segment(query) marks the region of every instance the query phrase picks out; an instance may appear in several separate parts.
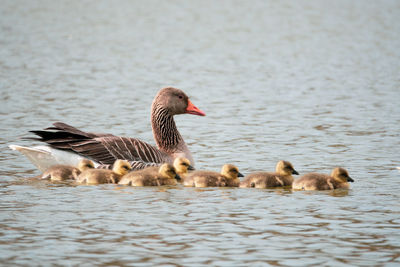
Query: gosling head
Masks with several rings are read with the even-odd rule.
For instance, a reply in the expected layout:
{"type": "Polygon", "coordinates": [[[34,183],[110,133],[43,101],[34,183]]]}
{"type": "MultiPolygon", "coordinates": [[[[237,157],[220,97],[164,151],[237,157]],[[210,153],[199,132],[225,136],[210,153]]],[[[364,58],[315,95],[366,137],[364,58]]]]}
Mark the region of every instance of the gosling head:
{"type": "Polygon", "coordinates": [[[179,157],[175,159],[174,162],[173,166],[174,166],[177,173],[182,174],[186,174],[188,170],[194,170],[194,166],[193,168],[190,164],[190,162],[187,158],[181,157],[179,157]]]}
{"type": "Polygon", "coordinates": [[[240,173],[238,169],[235,165],[230,164],[226,164],[224,165],[223,166],[221,172],[222,175],[229,179],[237,179],[239,177],[244,177],[244,175],[240,173]]]}
{"type": "Polygon", "coordinates": [[[181,178],[177,173],[175,169],[171,164],[165,163],[161,165],[159,169],[159,174],[163,177],[170,179],[182,180],[181,179],[181,178]]]}
{"type": "Polygon", "coordinates": [[[281,175],[286,176],[293,175],[291,174],[299,175],[299,173],[295,170],[293,166],[290,162],[281,160],[281,161],[278,162],[276,166],[276,172],[280,174],[281,175]]]}
{"type": "Polygon", "coordinates": [[[94,168],[94,164],[91,160],[87,159],[82,159],[78,164],[78,168],[82,173],[85,170],[89,169],[94,168]]]}
{"type": "Polygon", "coordinates": [[[334,169],[333,170],[331,174],[331,175],[334,179],[339,181],[342,182],[354,182],[354,181],[349,175],[346,169],[339,167],[338,167],[334,169]]]}
{"type": "Polygon", "coordinates": [[[122,176],[128,173],[132,168],[130,164],[127,160],[116,160],[113,165],[113,172],[117,173],[117,174],[122,176]]]}

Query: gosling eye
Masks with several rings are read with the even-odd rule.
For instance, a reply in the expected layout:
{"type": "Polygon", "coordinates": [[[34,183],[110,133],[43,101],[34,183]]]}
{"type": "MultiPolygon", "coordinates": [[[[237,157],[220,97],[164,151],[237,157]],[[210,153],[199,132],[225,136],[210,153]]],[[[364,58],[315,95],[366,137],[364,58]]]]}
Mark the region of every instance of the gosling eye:
{"type": "Polygon", "coordinates": [[[130,167],[126,166],[121,167],[126,170],[129,170],[129,168],[130,167]]]}

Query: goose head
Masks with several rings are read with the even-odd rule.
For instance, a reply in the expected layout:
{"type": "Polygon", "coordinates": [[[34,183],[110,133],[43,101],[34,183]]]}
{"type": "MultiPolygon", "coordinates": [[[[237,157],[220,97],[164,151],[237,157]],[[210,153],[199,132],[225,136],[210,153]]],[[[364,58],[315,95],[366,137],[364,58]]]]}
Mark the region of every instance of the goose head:
{"type": "Polygon", "coordinates": [[[152,106],[153,106],[153,109],[161,106],[164,109],[168,110],[169,115],[188,114],[198,115],[201,116],[205,116],[205,113],[199,109],[190,101],[188,96],[181,90],[176,88],[171,87],[167,87],[160,90],[154,99],[152,106]]]}
{"type": "Polygon", "coordinates": [[[244,175],[240,173],[238,169],[235,165],[229,164],[224,164],[221,170],[221,174],[227,178],[228,179],[238,179],[238,177],[244,177],[244,175]]]}
{"type": "Polygon", "coordinates": [[[354,182],[354,181],[349,175],[346,169],[339,167],[336,168],[332,170],[334,171],[331,172],[331,176],[336,180],[342,183],[350,182],[354,182]]]}
{"type": "Polygon", "coordinates": [[[175,169],[171,164],[165,163],[161,165],[159,169],[159,173],[162,177],[166,178],[171,179],[181,180],[181,178],[177,173],[175,169]]]}
{"type": "Polygon", "coordinates": [[[281,161],[278,162],[276,166],[276,172],[281,175],[285,176],[289,176],[293,174],[298,175],[299,173],[295,170],[293,166],[290,162],[281,160],[281,161]]]}
{"type": "Polygon", "coordinates": [[[82,159],[78,164],[78,168],[82,173],[85,170],[90,169],[95,167],[93,162],[91,160],[87,159],[82,159]]]}
{"type": "Polygon", "coordinates": [[[194,168],[191,164],[190,166],[190,162],[187,158],[181,157],[179,157],[175,159],[173,165],[175,169],[178,174],[183,175],[187,174],[188,170],[194,170],[194,168]]]}
{"type": "Polygon", "coordinates": [[[122,176],[128,173],[132,168],[130,164],[127,160],[116,160],[113,165],[113,172],[121,176],[122,176]]]}

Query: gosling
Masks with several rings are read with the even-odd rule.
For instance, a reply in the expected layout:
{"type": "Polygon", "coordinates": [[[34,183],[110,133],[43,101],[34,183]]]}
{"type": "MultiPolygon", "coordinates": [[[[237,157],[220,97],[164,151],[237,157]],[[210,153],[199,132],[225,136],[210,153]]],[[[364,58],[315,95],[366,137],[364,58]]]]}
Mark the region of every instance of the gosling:
{"type": "Polygon", "coordinates": [[[83,172],[78,176],[77,181],[78,183],[91,184],[117,183],[118,183],[122,176],[128,173],[132,168],[129,162],[125,160],[116,160],[113,165],[113,170],[101,169],[89,169],[83,172]]]}
{"type": "Polygon", "coordinates": [[[244,177],[239,171],[237,167],[231,164],[224,164],[221,170],[221,173],[210,171],[195,171],[191,173],[185,178],[183,182],[184,186],[197,187],[238,187],[240,183],[240,179],[237,177],[244,177]]]}
{"type": "Polygon", "coordinates": [[[283,187],[287,187],[292,186],[293,180],[294,180],[292,174],[298,175],[299,173],[295,170],[293,166],[290,162],[281,160],[277,163],[276,168],[276,172],[255,172],[248,175],[245,178],[240,184],[240,187],[247,187],[264,188],[283,187]]]}
{"type": "Polygon", "coordinates": [[[182,157],[179,157],[175,159],[173,165],[178,175],[183,179],[188,175],[188,171],[191,170],[189,171],[195,170],[193,166],[190,165],[190,161],[186,158],[182,157]]]}
{"type": "Polygon", "coordinates": [[[120,185],[141,186],[150,186],[173,185],[177,185],[177,180],[181,179],[173,166],[167,163],[163,163],[158,169],[153,167],[131,172],[123,176],[119,183],[120,185]]]}
{"type": "Polygon", "coordinates": [[[55,165],[46,170],[40,177],[42,179],[48,179],[52,181],[56,181],[75,180],[81,172],[82,172],[88,169],[93,169],[94,165],[92,161],[88,159],[83,159],[79,161],[77,168],[72,166],[66,165],[55,165]]]}
{"type": "Polygon", "coordinates": [[[331,190],[340,188],[345,189],[349,189],[350,186],[348,182],[355,182],[349,175],[347,171],[343,168],[337,167],[332,171],[330,176],[326,174],[314,173],[310,173],[306,174],[293,182],[293,189],[300,190],[331,190]]]}

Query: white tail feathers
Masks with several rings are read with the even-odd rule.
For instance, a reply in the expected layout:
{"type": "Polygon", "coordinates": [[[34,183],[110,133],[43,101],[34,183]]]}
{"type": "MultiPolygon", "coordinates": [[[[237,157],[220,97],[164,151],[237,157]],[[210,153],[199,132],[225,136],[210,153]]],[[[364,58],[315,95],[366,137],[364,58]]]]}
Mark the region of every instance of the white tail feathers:
{"type": "MultiPolygon", "coordinates": [[[[44,146],[27,147],[16,145],[9,145],[10,149],[18,151],[25,155],[41,172],[43,172],[53,165],[62,164],[74,166],[77,166],[80,160],[84,158],[84,157],[74,153],[57,149],[51,148],[50,146],[42,145],[44,146]]],[[[99,164],[95,162],[95,166],[96,168],[99,164]]]]}

